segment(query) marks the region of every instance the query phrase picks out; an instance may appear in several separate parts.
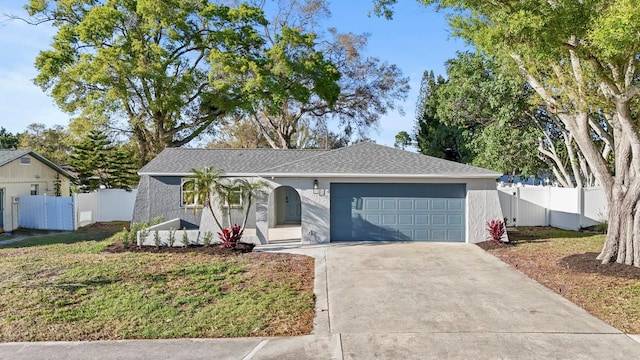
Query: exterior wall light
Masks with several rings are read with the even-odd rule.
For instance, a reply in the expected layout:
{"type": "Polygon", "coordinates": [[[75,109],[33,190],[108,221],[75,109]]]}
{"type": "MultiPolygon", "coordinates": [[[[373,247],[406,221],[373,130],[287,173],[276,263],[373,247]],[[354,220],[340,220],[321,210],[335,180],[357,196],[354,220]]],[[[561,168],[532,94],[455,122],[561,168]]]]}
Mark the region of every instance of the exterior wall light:
{"type": "Polygon", "coordinates": [[[313,192],[314,194],[318,194],[319,192],[319,184],[317,179],[314,179],[313,184],[313,192]]]}

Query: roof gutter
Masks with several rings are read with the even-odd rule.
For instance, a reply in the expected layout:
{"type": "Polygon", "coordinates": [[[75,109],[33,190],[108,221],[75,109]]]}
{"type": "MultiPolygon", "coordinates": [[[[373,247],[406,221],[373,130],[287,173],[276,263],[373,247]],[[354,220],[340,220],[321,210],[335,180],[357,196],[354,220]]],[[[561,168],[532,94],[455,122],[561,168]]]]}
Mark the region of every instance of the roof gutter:
{"type": "MultiPolygon", "coordinates": [[[[497,172],[492,174],[372,174],[344,173],[225,173],[224,177],[252,177],[275,178],[352,178],[356,177],[369,178],[402,178],[425,179],[496,179],[503,175],[497,172]]],[[[179,176],[184,177],[193,175],[193,173],[166,173],[144,172],[139,172],[138,175],[159,176],[179,176]]]]}

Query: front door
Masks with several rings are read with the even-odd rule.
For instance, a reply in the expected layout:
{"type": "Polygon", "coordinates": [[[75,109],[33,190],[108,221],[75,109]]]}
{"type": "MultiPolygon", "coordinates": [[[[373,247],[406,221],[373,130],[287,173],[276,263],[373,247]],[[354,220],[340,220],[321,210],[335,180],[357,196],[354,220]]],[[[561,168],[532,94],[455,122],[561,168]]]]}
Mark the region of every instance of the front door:
{"type": "Polygon", "coordinates": [[[286,187],[285,190],[285,223],[301,223],[301,207],[300,198],[296,190],[290,187],[286,187]]]}

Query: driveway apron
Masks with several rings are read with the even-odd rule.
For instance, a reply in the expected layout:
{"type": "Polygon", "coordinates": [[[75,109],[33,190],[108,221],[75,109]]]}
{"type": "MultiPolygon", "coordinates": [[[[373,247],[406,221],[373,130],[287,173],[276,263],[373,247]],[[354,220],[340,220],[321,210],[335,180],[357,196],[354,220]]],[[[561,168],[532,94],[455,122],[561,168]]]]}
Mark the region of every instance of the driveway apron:
{"type": "Polygon", "coordinates": [[[596,357],[617,358],[640,358],[640,344],[567,300],[535,282],[474,245],[461,244],[405,243],[385,244],[363,243],[355,245],[332,246],[325,249],[328,297],[329,333],[340,335],[344,359],[403,358],[545,358],[588,359],[596,357]]]}

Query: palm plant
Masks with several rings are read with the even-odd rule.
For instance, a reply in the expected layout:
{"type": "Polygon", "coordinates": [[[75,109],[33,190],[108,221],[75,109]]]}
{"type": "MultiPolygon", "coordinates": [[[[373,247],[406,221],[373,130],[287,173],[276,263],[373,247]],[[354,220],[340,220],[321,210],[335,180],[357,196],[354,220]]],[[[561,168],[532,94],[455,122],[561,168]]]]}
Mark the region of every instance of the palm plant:
{"type": "Polygon", "coordinates": [[[199,206],[203,206],[209,209],[215,223],[221,231],[224,229],[213,208],[216,198],[219,209],[225,213],[227,220],[227,228],[230,229],[234,227],[232,223],[232,198],[239,196],[240,200],[238,210],[244,210],[242,225],[240,228],[240,234],[243,232],[246,226],[251,206],[252,206],[254,197],[263,195],[267,186],[266,182],[258,180],[252,181],[240,178],[232,181],[228,181],[222,177],[224,172],[210,167],[206,167],[201,169],[193,169],[193,175],[189,176],[189,181],[185,184],[184,201],[197,205],[194,209],[194,213],[197,213],[199,206]]]}
{"type": "Polygon", "coordinates": [[[193,174],[188,177],[189,181],[184,184],[186,192],[184,192],[185,202],[195,204],[194,210],[194,214],[197,213],[199,206],[204,206],[209,210],[217,226],[221,229],[223,228],[213,209],[213,201],[212,190],[217,193],[222,184],[222,179],[223,171],[215,169],[212,167],[205,167],[201,169],[193,169],[193,174]]]}
{"type": "Polygon", "coordinates": [[[244,207],[244,215],[242,224],[241,231],[244,231],[248,218],[249,213],[254,197],[262,195],[266,193],[267,183],[263,181],[259,180],[251,182],[242,178],[234,180],[233,187],[235,191],[239,193],[242,200],[242,207],[244,207]]]}

